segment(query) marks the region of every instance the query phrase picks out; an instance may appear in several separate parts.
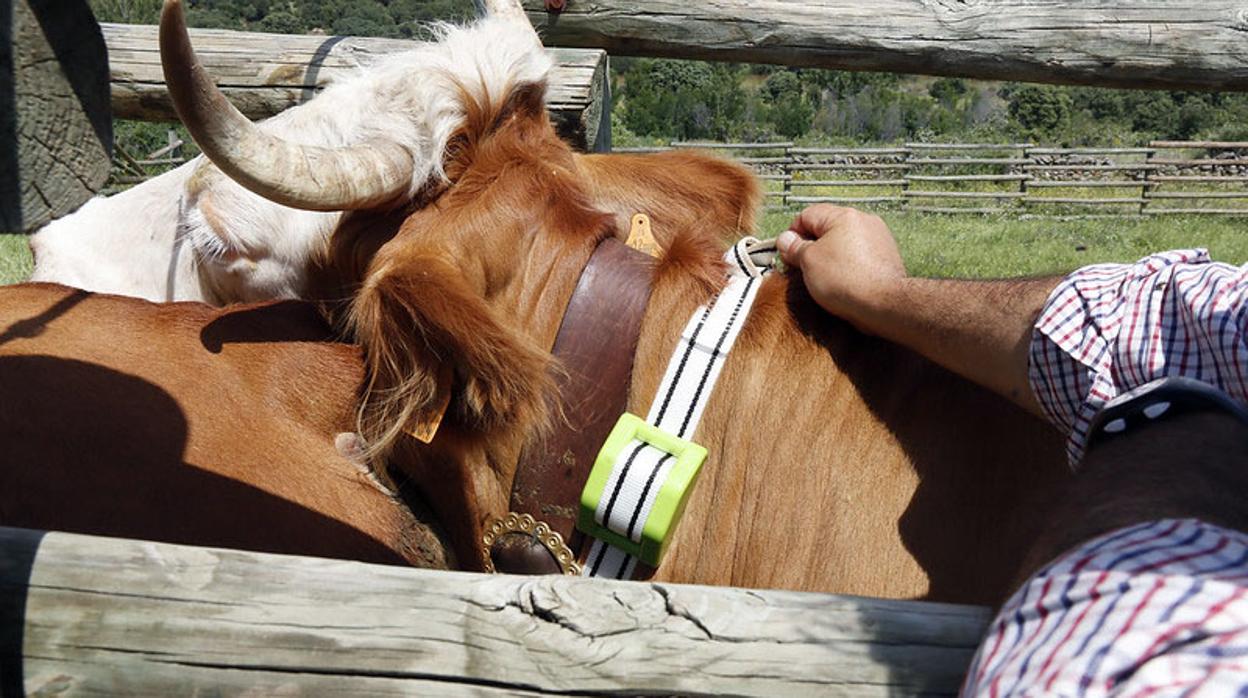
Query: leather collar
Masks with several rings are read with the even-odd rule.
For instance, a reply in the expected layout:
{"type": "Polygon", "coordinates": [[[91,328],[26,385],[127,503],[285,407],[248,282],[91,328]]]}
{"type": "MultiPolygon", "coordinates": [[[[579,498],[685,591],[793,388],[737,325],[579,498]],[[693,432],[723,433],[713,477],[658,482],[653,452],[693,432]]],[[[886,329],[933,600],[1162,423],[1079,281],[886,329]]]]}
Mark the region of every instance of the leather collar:
{"type": "MultiPolygon", "coordinates": [[[[566,419],[552,435],[522,451],[512,488],[510,506],[513,515],[527,515],[556,533],[575,555],[584,542],[575,525],[581,491],[603,442],[627,406],[633,363],[643,318],[651,292],[654,270],[654,259],[610,237],[599,244],[583,271],[564,315],[552,352],[559,360],[559,370],[555,378],[566,419]]],[[[497,572],[520,574],[556,574],[567,571],[547,548],[532,533],[506,532],[494,539],[487,552],[497,572]]]]}

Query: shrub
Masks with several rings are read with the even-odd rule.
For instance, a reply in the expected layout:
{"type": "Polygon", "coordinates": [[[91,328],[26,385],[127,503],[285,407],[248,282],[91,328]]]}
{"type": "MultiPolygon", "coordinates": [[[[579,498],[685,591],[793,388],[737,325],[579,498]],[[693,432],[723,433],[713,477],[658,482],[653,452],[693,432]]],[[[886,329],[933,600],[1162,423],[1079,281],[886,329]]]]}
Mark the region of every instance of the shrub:
{"type": "Polygon", "coordinates": [[[1020,84],[1009,86],[1005,94],[1008,101],[1008,112],[1015,123],[1030,135],[1047,138],[1064,128],[1070,121],[1073,102],[1068,91],[1049,85],[1020,84]]]}

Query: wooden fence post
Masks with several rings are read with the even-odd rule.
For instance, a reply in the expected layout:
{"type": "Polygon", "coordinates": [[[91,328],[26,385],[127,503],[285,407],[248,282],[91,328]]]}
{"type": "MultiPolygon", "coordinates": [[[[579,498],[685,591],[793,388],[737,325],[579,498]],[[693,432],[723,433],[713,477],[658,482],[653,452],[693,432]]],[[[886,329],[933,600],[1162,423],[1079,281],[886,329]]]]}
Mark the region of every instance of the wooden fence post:
{"type": "Polygon", "coordinates": [[[902,153],[902,163],[904,167],[901,171],[904,182],[902,186],[902,199],[901,206],[904,211],[911,212],[914,206],[914,198],[908,195],[912,181],[913,172],[912,169],[911,158],[914,152],[912,148],[906,147],[902,153]]]}
{"type": "Polygon", "coordinates": [[[1141,216],[1146,216],[1150,214],[1148,208],[1151,199],[1152,175],[1152,169],[1147,166],[1151,164],[1157,150],[1151,150],[1145,154],[1145,167],[1143,171],[1143,177],[1141,189],[1141,202],[1139,212],[1141,216]]]}
{"type": "Polygon", "coordinates": [[[792,194],[792,165],[795,158],[793,151],[793,145],[787,145],[784,150],[784,155],[785,161],[782,165],[782,189],[781,206],[785,208],[789,208],[789,199],[792,194]]]}
{"type": "MultiPolygon", "coordinates": [[[[1030,210],[1030,200],[1029,179],[1025,178],[1019,180],[1019,192],[1021,195],[1019,199],[1020,204],[1023,215],[1029,214],[1030,210]]],[[[1023,149],[1023,159],[1028,162],[1022,166],[1022,173],[1030,177],[1030,166],[1038,164],[1033,153],[1034,144],[1027,144],[1030,146],[1023,149]]]]}
{"type": "Polygon", "coordinates": [[[903,210],[909,213],[913,207],[913,198],[908,195],[912,181],[913,172],[910,168],[910,160],[913,153],[913,149],[907,147],[902,154],[902,164],[907,166],[902,171],[902,178],[904,182],[902,185],[902,199],[901,206],[903,210]]]}
{"type": "Polygon", "coordinates": [[[55,218],[71,212],[99,192],[109,177],[113,135],[109,107],[108,59],[103,37],[86,1],[40,2],[36,0],[11,0],[0,5],[0,232],[32,232],[55,218]]]}

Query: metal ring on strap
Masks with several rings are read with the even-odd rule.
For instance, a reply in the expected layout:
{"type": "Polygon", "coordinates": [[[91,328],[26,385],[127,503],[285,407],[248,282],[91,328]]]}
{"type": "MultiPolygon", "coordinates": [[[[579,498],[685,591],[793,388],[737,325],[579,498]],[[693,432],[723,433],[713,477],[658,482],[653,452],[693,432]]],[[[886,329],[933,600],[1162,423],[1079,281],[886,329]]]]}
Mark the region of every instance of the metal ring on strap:
{"type": "Polygon", "coordinates": [[[510,512],[503,517],[493,520],[481,538],[484,544],[483,564],[486,572],[492,573],[496,572],[494,562],[490,555],[490,550],[497,539],[508,533],[520,533],[529,535],[538,541],[554,557],[563,574],[577,576],[581,574],[581,569],[576,561],[576,557],[559,532],[552,530],[546,523],[537,521],[532,515],[510,512]]]}

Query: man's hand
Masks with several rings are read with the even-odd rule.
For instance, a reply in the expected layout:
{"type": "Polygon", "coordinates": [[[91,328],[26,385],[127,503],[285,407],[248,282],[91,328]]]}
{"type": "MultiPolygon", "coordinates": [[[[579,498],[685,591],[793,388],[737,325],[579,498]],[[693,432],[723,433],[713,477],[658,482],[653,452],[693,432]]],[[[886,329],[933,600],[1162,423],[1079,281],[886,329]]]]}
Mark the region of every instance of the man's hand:
{"type": "Polygon", "coordinates": [[[880,217],[845,208],[818,204],[803,211],[776,241],[783,259],[791,268],[800,270],[808,291],[821,307],[855,325],[859,330],[894,341],[1002,395],[1036,414],[1042,414],[1028,383],[1028,361],[1033,322],[1059,278],[987,281],[925,279],[908,276],[891,233],[880,217]]]}
{"type": "Polygon", "coordinates": [[[821,204],[805,209],[795,219],[790,228],[778,237],[777,244],[783,260],[790,268],[801,270],[804,283],[814,300],[827,311],[849,321],[865,332],[875,333],[870,325],[871,309],[883,305],[898,291],[900,282],[907,276],[896,242],[884,221],[877,216],[853,209],[821,204]]]}

